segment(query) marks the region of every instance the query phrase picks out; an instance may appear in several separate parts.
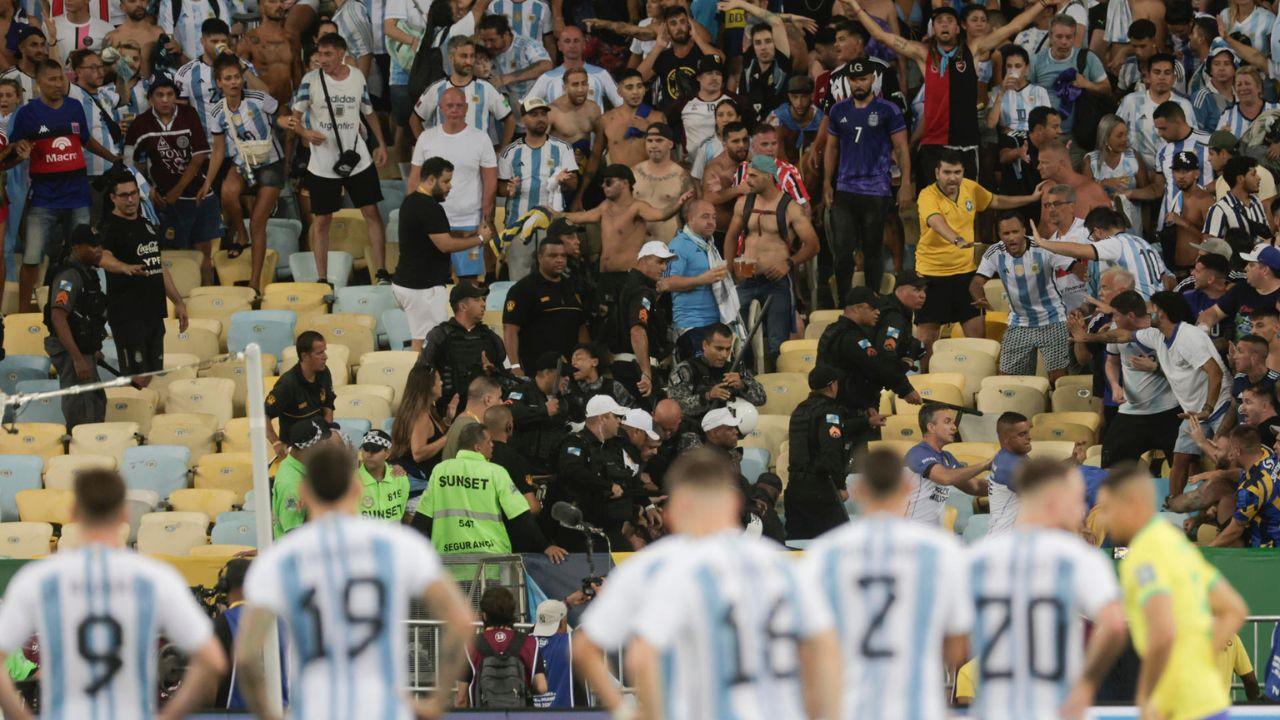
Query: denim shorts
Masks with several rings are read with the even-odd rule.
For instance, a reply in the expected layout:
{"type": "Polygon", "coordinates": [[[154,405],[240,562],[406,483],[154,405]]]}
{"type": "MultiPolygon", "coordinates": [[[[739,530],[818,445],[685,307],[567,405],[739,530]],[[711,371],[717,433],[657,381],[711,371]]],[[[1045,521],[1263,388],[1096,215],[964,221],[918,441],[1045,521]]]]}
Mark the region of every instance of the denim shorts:
{"type": "Polygon", "coordinates": [[[191,249],[200,243],[207,243],[222,236],[221,210],[219,198],[215,193],[201,201],[190,199],[179,199],[176,204],[157,208],[164,231],[162,245],[163,249],[191,249]]]}
{"type": "Polygon", "coordinates": [[[21,232],[18,234],[22,247],[14,250],[21,253],[23,265],[39,265],[48,253],[51,257],[61,250],[63,243],[69,239],[74,228],[82,224],[90,224],[90,208],[57,209],[40,207],[28,204],[23,215],[21,232]]]}

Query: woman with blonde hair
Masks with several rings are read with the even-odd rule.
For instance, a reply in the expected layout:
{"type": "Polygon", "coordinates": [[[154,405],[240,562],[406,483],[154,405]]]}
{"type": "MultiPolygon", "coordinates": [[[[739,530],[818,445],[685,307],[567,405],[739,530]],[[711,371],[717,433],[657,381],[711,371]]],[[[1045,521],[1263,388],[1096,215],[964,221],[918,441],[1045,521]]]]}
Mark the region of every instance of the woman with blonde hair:
{"type": "Polygon", "coordinates": [[[442,380],[434,369],[426,365],[417,365],[409,372],[400,405],[395,415],[391,430],[392,444],[389,455],[391,463],[404,469],[410,479],[410,496],[406,511],[406,519],[411,516],[436,464],[440,461],[449,425],[456,410],[456,401],[450,404],[446,415],[442,416],[436,408],[443,391],[442,380]]]}
{"type": "Polygon", "coordinates": [[[1108,114],[1099,121],[1095,149],[1086,154],[1081,167],[1086,176],[1102,185],[1113,205],[1129,219],[1131,233],[1140,235],[1142,227],[1142,216],[1136,205],[1129,199],[1128,194],[1134,190],[1148,186],[1151,182],[1150,173],[1129,142],[1129,128],[1126,122],[1115,114],[1108,114]]]}

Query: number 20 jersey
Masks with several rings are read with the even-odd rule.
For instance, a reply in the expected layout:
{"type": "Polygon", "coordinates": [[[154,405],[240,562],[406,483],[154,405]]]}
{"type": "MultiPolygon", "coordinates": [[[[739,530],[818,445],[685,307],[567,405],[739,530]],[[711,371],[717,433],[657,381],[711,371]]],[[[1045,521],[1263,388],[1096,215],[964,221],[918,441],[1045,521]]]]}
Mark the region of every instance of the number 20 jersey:
{"type": "Polygon", "coordinates": [[[80,549],[59,552],[54,557],[24,566],[9,584],[0,613],[0,649],[7,653],[23,645],[32,634],[38,635],[41,648],[41,717],[53,720],[88,718],[152,718],[156,712],[158,636],[162,635],[188,655],[202,648],[212,636],[212,625],[177,572],[165,564],[126,551],[91,545],[80,549]]]}
{"type": "Polygon", "coordinates": [[[1058,718],[1058,710],[1082,670],[1085,646],[1083,618],[1093,619],[1106,604],[1119,599],[1118,585],[1108,557],[1073,534],[1059,530],[1016,526],[1011,533],[985,539],[971,548],[968,567],[975,614],[971,648],[977,679],[975,715],[986,720],[1058,718]]]}
{"type": "Polygon", "coordinates": [[[290,717],[296,720],[346,720],[354,718],[385,718],[389,720],[408,720],[412,715],[406,700],[408,650],[405,626],[410,596],[421,596],[428,586],[442,578],[442,565],[432,546],[421,535],[401,526],[360,517],[333,515],[308,523],[290,533],[253,563],[245,580],[246,604],[267,608],[286,620],[289,640],[290,717]]]}
{"type": "Polygon", "coordinates": [[[968,634],[972,620],[972,607],[967,598],[967,577],[962,549],[954,538],[936,528],[896,516],[875,513],[827,532],[805,551],[803,585],[806,593],[819,597],[835,617],[843,661],[841,716],[847,720],[880,719],[943,720],[946,716],[942,649],[944,636],[968,634]]]}

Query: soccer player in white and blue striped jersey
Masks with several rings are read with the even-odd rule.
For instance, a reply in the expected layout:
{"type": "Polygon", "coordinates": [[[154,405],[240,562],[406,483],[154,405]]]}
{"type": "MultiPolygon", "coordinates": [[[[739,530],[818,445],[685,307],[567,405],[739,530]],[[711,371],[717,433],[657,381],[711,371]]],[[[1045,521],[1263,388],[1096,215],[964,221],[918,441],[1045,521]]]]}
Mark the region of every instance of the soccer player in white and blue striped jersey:
{"type": "Polygon", "coordinates": [[[316,450],[308,461],[300,492],[308,510],[308,522],[259,556],[248,571],[244,586],[245,603],[236,651],[239,686],[257,717],[277,717],[269,708],[262,660],[268,632],[279,616],[286,620],[289,643],[289,717],[295,720],[349,720],[356,717],[408,720],[417,714],[436,718],[465,665],[465,645],[474,633],[472,611],[428,541],[410,529],[357,516],[362,487],[355,479],[355,457],[346,447],[330,446],[316,450]],[[425,598],[433,617],[443,619],[444,629],[436,662],[439,690],[426,700],[415,702],[407,695],[405,622],[410,598],[425,598]]]}
{"type": "Polygon", "coordinates": [[[1047,251],[1079,260],[1098,261],[1102,270],[1112,266],[1119,266],[1133,274],[1135,279],[1134,289],[1146,298],[1159,291],[1173,287],[1174,277],[1168,270],[1159,249],[1143,239],[1124,231],[1128,224],[1128,220],[1109,207],[1099,207],[1090,211],[1084,220],[1092,242],[1087,244],[1045,240],[1040,237],[1033,224],[1034,243],[1047,251]]]}
{"type": "Polygon", "coordinates": [[[467,125],[500,139],[494,143],[502,148],[510,143],[515,131],[515,117],[505,96],[486,80],[474,77],[472,72],[475,56],[475,40],[466,36],[455,36],[448,41],[448,52],[452,67],[451,74],[427,87],[421,96],[416,100],[410,120],[410,126],[415,136],[419,135],[424,128],[441,124],[443,119],[439,115],[439,106],[445,92],[452,88],[462,91],[466,97],[468,110],[465,116],[467,125]]]}
{"type": "Polygon", "coordinates": [[[937,720],[945,719],[944,662],[953,668],[963,663],[974,612],[971,604],[960,600],[968,594],[964,555],[953,534],[906,520],[903,516],[911,489],[896,454],[887,450],[870,451],[852,491],[862,512],[858,518],[819,537],[806,551],[802,566],[802,592],[818,596],[835,618],[843,660],[841,719],[886,718],[937,720]]]}
{"type": "Polygon", "coordinates": [[[1076,535],[1085,515],[1084,483],[1078,468],[1058,461],[1027,458],[1014,473],[1020,510],[1012,532],[984,539],[971,549],[968,560],[969,586],[975,609],[971,639],[978,689],[973,715],[986,720],[1020,720],[1028,718],[1080,717],[1091,704],[1099,683],[1124,645],[1127,632],[1116,579],[1106,556],[1076,535]],[[1093,621],[1094,629],[1086,647],[1083,617],[1093,621]]]}
{"type": "MultiPolygon", "coordinates": [[[[226,669],[226,659],[209,620],[194,599],[184,580],[171,567],[123,548],[119,529],[128,519],[125,482],[114,470],[81,470],[75,475],[74,517],[82,532],[85,544],[23,567],[9,584],[0,611],[0,647],[5,655],[22,647],[33,634],[41,643],[41,716],[47,718],[161,718],[168,720],[184,717],[199,704],[226,669]],[[190,658],[185,679],[162,712],[156,712],[159,639],[161,635],[190,658]]],[[[0,674],[0,706],[6,718],[24,720],[33,717],[23,704],[7,671],[0,674]]]]}
{"type": "Polygon", "coordinates": [[[840,693],[836,672],[840,661],[829,608],[801,584],[798,565],[770,541],[744,536],[739,521],[742,504],[736,469],[711,450],[699,449],[682,456],[667,473],[666,519],[678,531],[692,536],[686,549],[654,573],[633,625],[636,637],[630,645],[629,656],[640,701],[651,715],[672,720],[723,718],[754,720],[808,717],[836,718],[840,693]]]}

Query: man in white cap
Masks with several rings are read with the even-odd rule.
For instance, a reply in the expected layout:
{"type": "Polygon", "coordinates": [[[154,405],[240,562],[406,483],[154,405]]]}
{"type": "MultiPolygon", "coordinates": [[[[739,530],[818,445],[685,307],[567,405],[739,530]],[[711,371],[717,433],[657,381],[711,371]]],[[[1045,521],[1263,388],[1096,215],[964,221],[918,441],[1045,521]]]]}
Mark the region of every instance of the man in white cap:
{"type": "Polygon", "coordinates": [[[726,451],[733,451],[741,439],[739,428],[740,420],[729,408],[718,408],[708,412],[702,419],[701,425],[707,445],[726,451]]]}
{"type": "Polygon", "coordinates": [[[653,359],[668,356],[671,350],[668,330],[669,320],[659,309],[657,282],[665,273],[668,261],[675,256],[662,241],[648,241],[640,248],[635,265],[628,272],[617,306],[614,310],[616,321],[612,323],[613,337],[607,339],[615,360],[612,365],[614,377],[634,391],[633,395],[652,401],[659,384],[655,383],[653,359]]]}
{"type": "MultiPolygon", "coordinates": [[[[583,429],[568,435],[558,451],[556,479],[549,484],[546,504],[553,507],[557,501],[567,501],[582,510],[585,522],[605,530],[614,546],[629,547],[625,538],[621,533],[622,526],[632,515],[632,501],[626,496],[625,485],[628,479],[622,467],[609,461],[609,451],[605,445],[619,434],[620,420],[628,411],[608,395],[596,395],[587,402],[583,429]]],[[[561,539],[576,550],[584,546],[580,537],[575,533],[561,539]]]]}
{"type": "Polygon", "coordinates": [[[624,461],[629,469],[633,468],[637,478],[633,486],[635,490],[633,497],[639,505],[643,505],[644,509],[638,516],[638,524],[655,531],[661,528],[661,511],[652,503],[652,498],[661,495],[660,477],[656,478],[648,471],[648,463],[657,453],[661,438],[655,430],[652,415],[641,409],[629,409],[621,422],[624,441],[622,444],[624,461]]]}
{"type": "Polygon", "coordinates": [[[568,608],[565,602],[555,599],[546,599],[537,606],[536,621],[531,633],[537,644],[539,659],[544,663],[547,682],[547,694],[534,698],[535,706],[541,708],[572,708],[574,701],[574,679],[570,646],[571,636],[567,617],[568,608]]]}

